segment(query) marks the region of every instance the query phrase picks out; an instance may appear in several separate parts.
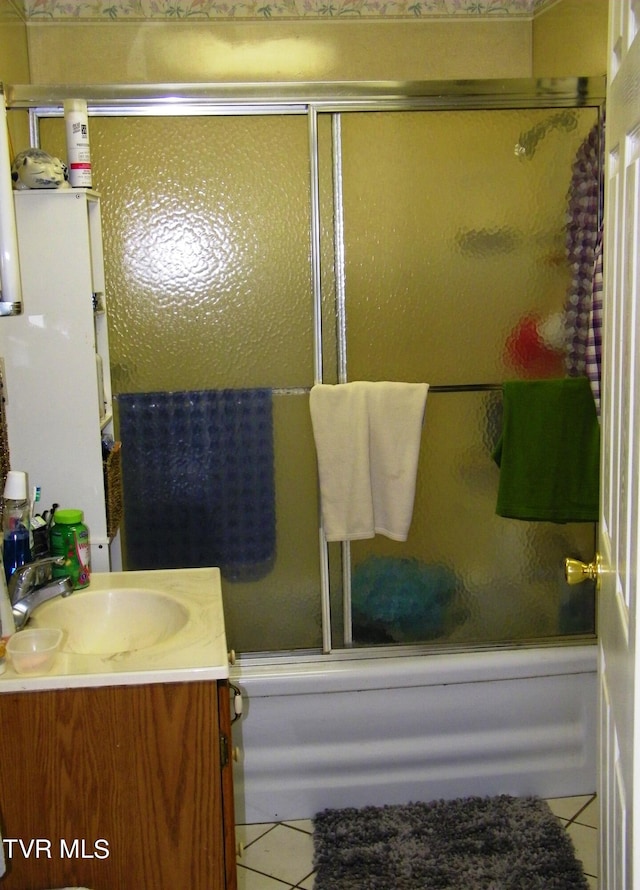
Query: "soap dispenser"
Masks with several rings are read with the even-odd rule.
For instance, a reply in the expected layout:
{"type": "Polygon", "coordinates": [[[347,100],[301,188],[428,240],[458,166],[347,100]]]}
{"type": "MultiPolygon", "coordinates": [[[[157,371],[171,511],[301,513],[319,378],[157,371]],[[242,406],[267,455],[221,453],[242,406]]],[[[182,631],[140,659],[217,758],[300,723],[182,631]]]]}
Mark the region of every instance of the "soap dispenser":
{"type": "Polygon", "coordinates": [[[7,584],[15,569],[32,561],[31,551],[30,508],[27,498],[27,480],[26,473],[17,471],[9,471],[6,478],[4,493],[3,528],[3,562],[5,573],[5,579],[7,584]]]}

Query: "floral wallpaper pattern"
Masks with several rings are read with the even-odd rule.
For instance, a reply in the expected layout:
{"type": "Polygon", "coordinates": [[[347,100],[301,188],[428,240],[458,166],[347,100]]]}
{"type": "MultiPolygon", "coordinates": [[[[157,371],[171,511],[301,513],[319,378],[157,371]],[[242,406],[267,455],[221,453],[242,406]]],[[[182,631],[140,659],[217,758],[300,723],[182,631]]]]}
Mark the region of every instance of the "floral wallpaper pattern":
{"type": "Polygon", "coordinates": [[[10,0],[17,12],[27,21],[97,21],[183,20],[188,21],[223,19],[362,18],[458,18],[467,16],[484,17],[531,17],[559,0],[10,0]]]}

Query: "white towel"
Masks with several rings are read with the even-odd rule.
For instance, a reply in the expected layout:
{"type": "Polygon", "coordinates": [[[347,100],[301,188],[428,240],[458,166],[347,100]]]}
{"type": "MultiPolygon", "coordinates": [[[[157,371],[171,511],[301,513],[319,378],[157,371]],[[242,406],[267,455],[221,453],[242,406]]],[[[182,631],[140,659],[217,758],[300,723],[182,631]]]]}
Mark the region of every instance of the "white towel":
{"type": "Polygon", "coordinates": [[[358,540],[381,534],[398,541],[407,540],[413,512],[416,476],[428,385],[396,382],[359,382],[334,385],[318,384],[310,390],[310,409],[318,461],[323,529],[327,541],[358,540]]]}

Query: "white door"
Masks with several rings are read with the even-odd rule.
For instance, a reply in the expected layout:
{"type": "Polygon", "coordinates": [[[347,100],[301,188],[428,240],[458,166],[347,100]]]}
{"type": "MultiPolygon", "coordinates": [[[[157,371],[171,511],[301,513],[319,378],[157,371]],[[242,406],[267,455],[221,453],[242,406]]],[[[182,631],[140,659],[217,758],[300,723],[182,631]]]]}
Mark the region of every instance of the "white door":
{"type": "Polygon", "coordinates": [[[640,321],[640,3],[636,0],[610,0],[608,85],[606,109],[604,315],[602,419],[603,470],[600,533],[601,564],[599,602],[600,761],[599,787],[600,815],[600,890],[638,890],[640,884],[640,753],[638,728],[640,683],[640,657],[635,657],[640,634],[638,630],[637,586],[640,567],[640,321]]]}

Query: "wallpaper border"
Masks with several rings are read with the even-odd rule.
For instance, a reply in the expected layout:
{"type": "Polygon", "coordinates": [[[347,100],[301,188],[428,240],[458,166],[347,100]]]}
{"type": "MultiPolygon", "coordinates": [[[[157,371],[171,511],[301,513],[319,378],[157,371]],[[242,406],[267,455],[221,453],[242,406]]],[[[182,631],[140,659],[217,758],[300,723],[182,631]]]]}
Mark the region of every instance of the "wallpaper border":
{"type": "Polygon", "coordinates": [[[206,21],[226,19],[252,20],[285,19],[361,19],[368,18],[395,19],[418,19],[509,18],[533,18],[541,11],[555,4],[559,0],[10,0],[14,10],[28,23],[59,23],[101,21],[106,22],[161,21],[206,21]]]}

